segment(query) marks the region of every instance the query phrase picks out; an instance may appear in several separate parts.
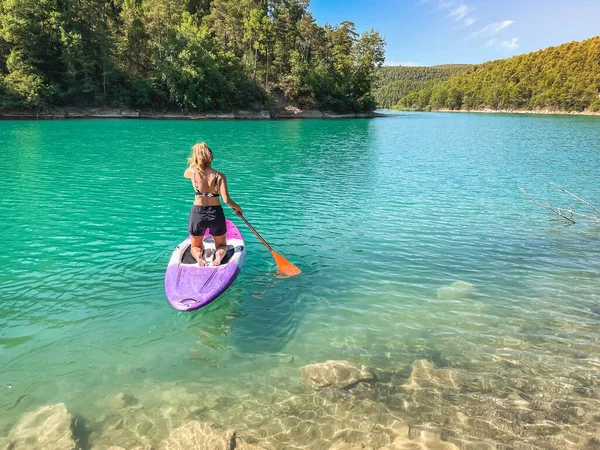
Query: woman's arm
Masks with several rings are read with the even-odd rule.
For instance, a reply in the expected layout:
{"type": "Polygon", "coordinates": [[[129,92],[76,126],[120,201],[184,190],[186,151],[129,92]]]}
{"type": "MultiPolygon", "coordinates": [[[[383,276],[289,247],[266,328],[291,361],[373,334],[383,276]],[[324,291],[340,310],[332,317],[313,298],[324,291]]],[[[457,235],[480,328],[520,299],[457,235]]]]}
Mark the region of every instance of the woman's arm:
{"type": "Polygon", "coordinates": [[[193,176],[194,171],[193,170],[191,167],[189,167],[185,170],[184,175],[184,177],[187,178],[191,179],[193,176]]]}
{"type": "Polygon", "coordinates": [[[243,212],[241,207],[230,197],[227,184],[227,180],[224,174],[220,173],[219,181],[220,180],[219,192],[224,202],[234,210],[238,214],[242,214],[243,212]]]}

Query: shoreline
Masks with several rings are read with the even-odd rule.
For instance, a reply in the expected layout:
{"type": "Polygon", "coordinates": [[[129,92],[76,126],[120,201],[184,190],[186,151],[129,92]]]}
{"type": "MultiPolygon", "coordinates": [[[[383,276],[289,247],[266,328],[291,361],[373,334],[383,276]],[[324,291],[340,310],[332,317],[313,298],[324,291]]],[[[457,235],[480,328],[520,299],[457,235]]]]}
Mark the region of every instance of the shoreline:
{"type": "Polygon", "coordinates": [[[0,120],[58,120],[81,119],[144,119],[167,120],[270,120],[293,119],[337,119],[385,117],[385,114],[373,112],[355,113],[348,113],[342,114],[329,111],[311,110],[303,110],[293,107],[287,107],[280,110],[239,110],[228,112],[182,113],[134,110],[121,108],[57,108],[38,113],[33,111],[19,110],[0,112],[0,120]]]}
{"type": "Polygon", "coordinates": [[[584,111],[580,112],[576,111],[544,110],[515,110],[509,109],[505,110],[483,109],[462,110],[440,109],[433,109],[429,111],[400,109],[395,109],[391,111],[412,112],[438,112],[461,113],[473,113],[496,114],[521,114],[544,115],[549,115],[594,116],[600,116],[600,111],[584,111]]]}

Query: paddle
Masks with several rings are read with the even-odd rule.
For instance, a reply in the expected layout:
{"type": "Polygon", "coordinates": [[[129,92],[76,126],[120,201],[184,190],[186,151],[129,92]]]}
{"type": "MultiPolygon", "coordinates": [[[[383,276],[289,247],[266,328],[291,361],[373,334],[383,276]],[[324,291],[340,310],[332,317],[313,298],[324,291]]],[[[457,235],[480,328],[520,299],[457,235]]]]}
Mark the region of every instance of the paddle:
{"type": "Polygon", "coordinates": [[[279,271],[288,276],[293,276],[301,273],[301,270],[275,251],[273,249],[260,235],[245,218],[242,213],[236,211],[236,215],[242,219],[245,223],[254,233],[260,240],[269,250],[272,254],[278,267],[279,271]]]}

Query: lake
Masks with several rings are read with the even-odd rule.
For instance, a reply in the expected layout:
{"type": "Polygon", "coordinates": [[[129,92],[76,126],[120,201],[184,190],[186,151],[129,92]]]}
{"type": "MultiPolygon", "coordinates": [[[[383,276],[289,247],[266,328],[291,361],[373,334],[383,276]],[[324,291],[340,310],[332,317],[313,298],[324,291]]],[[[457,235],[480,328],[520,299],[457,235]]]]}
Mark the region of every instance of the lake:
{"type": "Polygon", "coordinates": [[[376,119],[260,121],[177,121],[117,120],[0,121],[0,436],[6,436],[28,411],[62,402],[79,424],[75,432],[82,448],[155,448],[173,430],[193,419],[236,431],[239,438],[267,449],[329,449],[334,443],[353,443],[376,449],[389,445],[420,444],[427,448],[589,448],[600,443],[600,226],[581,219],[571,226],[545,219],[548,214],[519,191],[520,185],[540,201],[590,214],[594,212],[549,184],[553,182],[600,207],[600,117],[440,113],[404,113],[376,119]],[[192,144],[205,140],[215,152],[214,167],[226,173],[232,197],[244,208],[245,216],[273,248],[302,269],[300,277],[280,278],[270,253],[228,207],[225,214],[239,225],[248,247],[246,263],[236,283],[212,305],[191,314],[171,309],[164,295],[164,274],[173,248],[184,239],[194,190],[183,174],[192,144]],[[344,360],[369,369],[376,378],[344,388],[315,389],[307,385],[299,368],[329,360],[344,360]]]}

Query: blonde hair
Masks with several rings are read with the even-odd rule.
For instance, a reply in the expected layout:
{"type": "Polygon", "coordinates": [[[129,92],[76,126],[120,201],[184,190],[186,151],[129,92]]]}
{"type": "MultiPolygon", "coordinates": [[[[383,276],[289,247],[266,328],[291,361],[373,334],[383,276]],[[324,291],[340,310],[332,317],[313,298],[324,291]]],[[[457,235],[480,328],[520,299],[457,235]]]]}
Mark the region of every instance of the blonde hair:
{"type": "Polygon", "coordinates": [[[211,150],[206,143],[202,142],[196,144],[192,147],[192,151],[190,157],[188,158],[189,166],[193,169],[202,174],[206,168],[210,166],[210,165],[213,160],[213,154],[211,150]]]}

